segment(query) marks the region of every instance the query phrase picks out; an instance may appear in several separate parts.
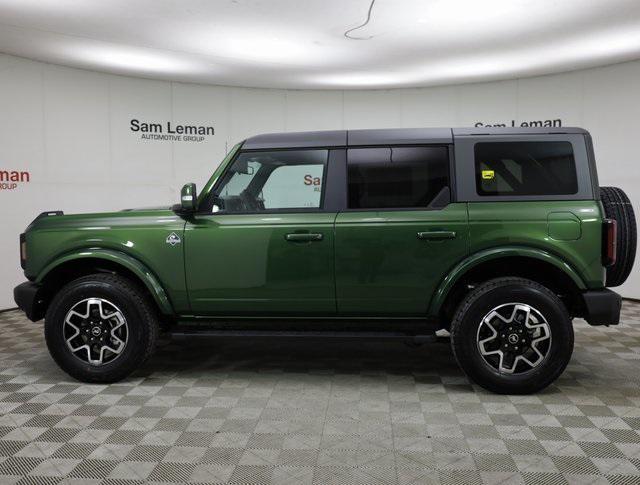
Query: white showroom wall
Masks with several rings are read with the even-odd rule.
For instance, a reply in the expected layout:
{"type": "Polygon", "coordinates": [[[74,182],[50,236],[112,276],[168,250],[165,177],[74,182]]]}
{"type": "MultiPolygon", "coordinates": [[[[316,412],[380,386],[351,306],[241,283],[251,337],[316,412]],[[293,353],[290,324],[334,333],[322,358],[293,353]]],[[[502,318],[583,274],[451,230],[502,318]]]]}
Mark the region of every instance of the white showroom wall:
{"type": "MultiPolygon", "coordinates": [[[[582,126],[591,132],[594,139],[601,185],[620,185],[634,201],[636,213],[640,213],[640,173],[635,146],[640,128],[640,61],[550,76],[477,84],[428,88],[367,91],[308,91],[253,89],[186,84],[125,77],[67,68],[0,54],[0,171],[29,171],[15,187],[0,190],[2,224],[0,234],[0,308],[14,307],[11,288],[24,279],[19,268],[18,235],[37,214],[48,209],[69,212],[101,211],[140,206],[168,205],[177,202],[177,193],[184,182],[195,181],[200,188],[231,145],[250,135],[265,132],[352,128],[460,126],[562,119],[562,126],[582,126]],[[132,118],[147,122],[213,126],[216,134],[204,136],[203,141],[177,141],[147,140],[129,128],[132,118]]],[[[640,298],[640,275],[635,270],[627,283],[618,290],[626,297],[640,298]]]]}

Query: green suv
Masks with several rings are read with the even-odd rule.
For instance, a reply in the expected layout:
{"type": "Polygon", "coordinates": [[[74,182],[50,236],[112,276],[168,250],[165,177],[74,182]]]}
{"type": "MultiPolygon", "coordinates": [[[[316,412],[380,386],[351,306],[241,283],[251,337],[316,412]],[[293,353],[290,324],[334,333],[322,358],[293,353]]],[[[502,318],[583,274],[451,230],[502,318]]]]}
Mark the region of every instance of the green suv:
{"type": "Polygon", "coordinates": [[[112,382],[124,378],[151,356],[159,333],[187,335],[359,336],[430,340],[438,329],[448,330],[455,357],[468,376],[483,387],[500,393],[530,393],[548,386],[565,370],[573,350],[572,318],[581,317],[592,325],[618,324],[622,298],[605,287],[622,284],[632,269],[636,240],[635,220],[629,200],[619,188],[599,188],[590,134],[577,128],[479,128],[471,129],[389,129],[270,134],[252,137],[234,146],[199,194],[193,184],[184,185],[178,206],[73,216],[51,211],[38,216],[20,237],[21,263],[28,281],[15,288],[15,301],[33,322],[44,317],[46,342],[55,362],[70,375],[85,382],[112,382]]]}

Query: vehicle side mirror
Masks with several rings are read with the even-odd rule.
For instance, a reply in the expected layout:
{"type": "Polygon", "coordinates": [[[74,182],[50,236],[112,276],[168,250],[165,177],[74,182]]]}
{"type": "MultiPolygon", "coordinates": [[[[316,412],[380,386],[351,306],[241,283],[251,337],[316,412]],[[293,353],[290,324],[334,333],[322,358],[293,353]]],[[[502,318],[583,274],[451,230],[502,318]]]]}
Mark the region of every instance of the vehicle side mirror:
{"type": "Polygon", "coordinates": [[[181,190],[180,200],[180,204],[178,206],[180,213],[185,214],[192,213],[196,210],[197,202],[197,194],[196,185],[193,183],[188,183],[183,186],[181,190]]]}

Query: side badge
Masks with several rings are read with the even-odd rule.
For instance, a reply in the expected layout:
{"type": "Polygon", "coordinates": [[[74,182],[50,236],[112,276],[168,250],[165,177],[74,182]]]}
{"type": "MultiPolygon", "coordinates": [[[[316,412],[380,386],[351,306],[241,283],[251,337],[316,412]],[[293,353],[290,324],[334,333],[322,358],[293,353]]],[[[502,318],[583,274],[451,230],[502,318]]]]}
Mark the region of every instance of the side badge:
{"type": "Polygon", "coordinates": [[[172,246],[174,246],[181,243],[181,240],[179,236],[174,232],[172,232],[166,239],[166,243],[172,246]]]}

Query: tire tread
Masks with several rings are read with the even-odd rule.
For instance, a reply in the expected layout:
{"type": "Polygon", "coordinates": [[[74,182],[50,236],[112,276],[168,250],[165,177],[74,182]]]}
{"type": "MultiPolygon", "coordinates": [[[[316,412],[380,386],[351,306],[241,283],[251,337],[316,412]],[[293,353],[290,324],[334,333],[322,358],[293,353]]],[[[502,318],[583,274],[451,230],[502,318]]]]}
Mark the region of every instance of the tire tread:
{"type": "Polygon", "coordinates": [[[617,187],[600,187],[601,202],[604,208],[606,217],[616,220],[618,227],[616,251],[617,253],[617,259],[615,264],[607,269],[606,274],[606,287],[613,287],[622,285],[628,277],[633,267],[637,245],[637,226],[634,211],[631,203],[625,192],[621,189],[617,187]]]}

